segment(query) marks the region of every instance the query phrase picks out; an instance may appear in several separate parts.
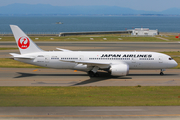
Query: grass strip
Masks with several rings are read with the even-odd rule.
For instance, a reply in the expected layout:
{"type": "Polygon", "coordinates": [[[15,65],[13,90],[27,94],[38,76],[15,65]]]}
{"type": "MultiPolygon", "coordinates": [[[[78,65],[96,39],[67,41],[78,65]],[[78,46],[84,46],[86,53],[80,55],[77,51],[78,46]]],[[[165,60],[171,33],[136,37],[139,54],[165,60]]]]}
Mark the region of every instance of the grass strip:
{"type": "Polygon", "coordinates": [[[0,50],[8,50],[19,49],[17,48],[9,48],[11,47],[7,48],[9,47],[2,48],[4,47],[0,47],[0,50]]]}
{"type": "Polygon", "coordinates": [[[7,58],[0,58],[0,67],[3,68],[44,68],[42,67],[37,66],[24,63],[11,59],[7,58]]]}
{"type": "MultiPolygon", "coordinates": [[[[156,37],[144,37],[132,36],[117,34],[111,35],[113,34],[108,35],[109,34],[105,35],[91,35],[77,36],[73,36],[57,37],[53,36],[49,37],[45,36],[36,36],[30,37],[34,42],[39,41],[54,41],[58,42],[56,41],[65,42],[73,42],[71,41],[76,42],[76,41],[79,42],[176,42],[180,40],[178,39],[176,39],[175,36],[169,36],[165,38],[169,40],[170,41],[163,40],[156,37]]],[[[0,41],[15,41],[14,37],[1,37],[0,41]]]]}
{"type": "Polygon", "coordinates": [[[170,56],[180,56],[180,51],[170,51],[168,52],[161,52],[165,54],[166,54],[170,56]]]}
{"type": "Polygon", "coordinates": [[[169,87],[165,86],[159,86],[153,87],[155,86],[147,87],[135,86],[133,87],[0,87],[0,107],[27,106],[31,107],[32,106],[36,107],[41,106],[179,106],[180,104],[180,86],[169,87]]]}

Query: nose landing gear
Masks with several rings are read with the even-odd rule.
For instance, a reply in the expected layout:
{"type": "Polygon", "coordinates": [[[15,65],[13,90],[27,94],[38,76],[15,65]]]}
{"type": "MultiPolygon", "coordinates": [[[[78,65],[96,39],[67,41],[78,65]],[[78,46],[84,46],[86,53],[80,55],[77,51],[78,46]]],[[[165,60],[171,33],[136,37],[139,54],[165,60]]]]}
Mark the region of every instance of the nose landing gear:
{"type": "Polygon", "coordinates": [[[163,71],[165,71],[165,69],[161,69],[160,75],[164,75],[163,71]]]}
{"type": "Polygon", "coordinates": [[[164,75],[164,73],[162,72],[160,72],[160,75],[164,75]]]}

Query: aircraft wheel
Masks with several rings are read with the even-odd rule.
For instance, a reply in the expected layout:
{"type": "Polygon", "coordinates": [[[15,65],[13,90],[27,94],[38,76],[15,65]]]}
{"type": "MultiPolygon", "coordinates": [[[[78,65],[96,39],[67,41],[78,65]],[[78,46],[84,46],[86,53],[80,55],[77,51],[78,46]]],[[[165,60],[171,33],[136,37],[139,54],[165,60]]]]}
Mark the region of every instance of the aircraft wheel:
{"type": "Polygon", "coordinates": [[[99,74],[97,73],[95,73],[95,77],[99,77],[99,74]]]}
{"type": "Polygon", "coordinates": [[[160,75],[164,75],[164,73],[162,72],[160,72],[160,75]]]}
{"type": "Polygon", "coordinates": [[[89,71],[88,74],[90,77],[95,77],[95,73],[93,71],[89,71]]]}

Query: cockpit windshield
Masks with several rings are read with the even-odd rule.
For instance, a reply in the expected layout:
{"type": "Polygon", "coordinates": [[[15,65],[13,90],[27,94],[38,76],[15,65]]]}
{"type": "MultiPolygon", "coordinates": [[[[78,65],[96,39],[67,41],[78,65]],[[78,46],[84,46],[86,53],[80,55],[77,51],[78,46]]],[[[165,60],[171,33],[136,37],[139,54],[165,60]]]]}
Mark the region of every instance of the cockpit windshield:
{"type": "Polygon", "coordinates": [[[169,58],[169,60],[173,60],[173,58],[169,58]]]}

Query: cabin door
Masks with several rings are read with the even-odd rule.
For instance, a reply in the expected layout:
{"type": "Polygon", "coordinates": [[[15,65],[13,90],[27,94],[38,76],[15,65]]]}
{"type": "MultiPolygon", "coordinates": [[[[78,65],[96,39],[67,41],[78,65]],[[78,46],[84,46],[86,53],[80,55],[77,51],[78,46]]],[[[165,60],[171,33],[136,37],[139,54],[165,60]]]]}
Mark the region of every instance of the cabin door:
{"type": "Polygon", "coordinates": [[[159,56],[159,63],[163,63],[163,57],[161,56],[159,56]]]}
{"type": "Polygon", "coordinates": [[[84,61],[84,56],[82,55],[80,55],[79,58],[80,61],[84,61]]]}

